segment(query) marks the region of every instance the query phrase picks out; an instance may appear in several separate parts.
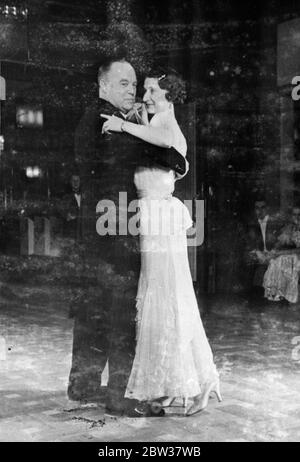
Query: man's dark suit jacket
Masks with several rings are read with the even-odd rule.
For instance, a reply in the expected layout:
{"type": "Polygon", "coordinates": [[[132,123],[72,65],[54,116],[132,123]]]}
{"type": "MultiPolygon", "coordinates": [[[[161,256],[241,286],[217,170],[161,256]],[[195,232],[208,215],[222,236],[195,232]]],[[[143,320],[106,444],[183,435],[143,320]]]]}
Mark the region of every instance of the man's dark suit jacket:
{"type": "Polygon", "coordinates": [[[71,190],[64,195],[62,199],[63,203],[64,230],[64,234],[68,237],[75,239],[78,241],[81,240],[83,231],[83,226],[82,211],[84,207],[84,194],[80,191],[81,198],[80,207],[78,205],[75,195],[75,193],[71,190]],[[71,214],[73,218],[70,220],[68,220],[68,214],[71,214]]]}

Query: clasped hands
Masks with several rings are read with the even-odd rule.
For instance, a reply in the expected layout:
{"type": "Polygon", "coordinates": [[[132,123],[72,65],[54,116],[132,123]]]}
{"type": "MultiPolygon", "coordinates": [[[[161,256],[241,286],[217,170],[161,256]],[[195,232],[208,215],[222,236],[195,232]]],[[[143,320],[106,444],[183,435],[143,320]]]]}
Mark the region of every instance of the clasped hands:
{"type": "MultiPolygon", "coordinates": [[[[122,124],[127,121],[120,117],[113,115],[100,114],[100,116],[107,120],[103,124],[102,129],[102,133],[110,133],[110,131],[117,132],[122,132],[122,124]]],[[[130,115],[134,114],[136,120],[138,124],[143,125],[148,125],[149,123],[147,110],[145,104],[137,103],[131,111],[127,115],[127,120],[130,120],[130,115]]]]}
{"type": "Polygon", "coordinates": [[[255,261],[259,262],[257,263],[264,264],[269,263],[269,262],[271,259],[276,257],[276,251],[273,250],[269,251],[251,250],[249,253],[250,260],[255,261]]]}
{"type": "Polygon", "coordinates": [[[102,133],[110,133],[111,131],[116,132],[122,132],[122,125],[125,121],[125,120],[119,117],[112,115],[113,116],[102,114],[100,114],[101,117],[107,119],[103,124],[102,129],[102,133]]]}

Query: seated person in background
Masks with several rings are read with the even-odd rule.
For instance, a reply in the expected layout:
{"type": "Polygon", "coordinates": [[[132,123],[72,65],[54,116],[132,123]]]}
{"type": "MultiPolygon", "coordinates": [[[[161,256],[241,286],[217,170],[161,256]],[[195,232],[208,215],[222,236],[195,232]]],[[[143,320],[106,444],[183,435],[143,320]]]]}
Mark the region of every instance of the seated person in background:
{"type": "Polygon", "coordinates": [[[269,257],[270,253],[275,247],[280,228],[280,223],[277,217],[272,216],[268,212],[268,208],[264,198],[258,198],[254,204],[254,216],[248,225],[247,235],[246,250],[247,276],[247,285],[251,295],[255,297],[263,297],[264,290],[263,287],[263,281],[264,275],[268,267],[269,257]]]}
{"type": "Polygon", "coordinates": [[[82,194],[80,177],[78,173],[74,172],[71,177],[70,184],[70,191],[65,194],[63,198],[64,212],[64,216],[65,222],[64,229],[66,237],[69,237],[77,241],[82,238],[82,206],[83,194],[82,194]]]}
{"type": "Polygon", "coordinates": [[[300,207],[293,206],[290,222],[283,227],[277,241],[276,247],[272,254],[268,267],[264,276],[263,284],[264,288],[264,296],[268,299],[274,301],[279,301],[284,299],[292,303],[296,303],[298,299],[298,284],[300,265],[300,207]]]}

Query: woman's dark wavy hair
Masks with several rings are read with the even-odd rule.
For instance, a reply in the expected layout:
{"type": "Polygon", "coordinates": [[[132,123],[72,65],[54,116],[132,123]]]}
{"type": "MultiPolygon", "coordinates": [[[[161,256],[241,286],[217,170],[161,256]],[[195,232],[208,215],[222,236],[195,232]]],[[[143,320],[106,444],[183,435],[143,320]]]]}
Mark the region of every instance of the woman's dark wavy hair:
{"type": "Polygon", "coordinates": [[[161,89],[167,90],[166,97],[167,100],[175,104],[178,103],[182,103],[186,100],[187,94],[186,87],[186,83],[180,75],[173,69],[168,69],[154,68],[147,73],[146,78],[154,78],[158,79],[158,83],[161,89]]]}

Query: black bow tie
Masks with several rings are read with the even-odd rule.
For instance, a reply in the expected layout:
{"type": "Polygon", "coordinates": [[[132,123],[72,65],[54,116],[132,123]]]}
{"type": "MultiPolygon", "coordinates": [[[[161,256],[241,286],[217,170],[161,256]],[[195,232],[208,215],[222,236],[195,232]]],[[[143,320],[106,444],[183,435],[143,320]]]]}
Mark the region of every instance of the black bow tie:
{"type": "Polygon", "coordinates": [[[113,115],[114,115],[125,120],[126,121],[130,122],[137,123],[137,120],[136,115],[133,111],[128,114],[129,115],[124,115],[123,113],[119,111],[115,111],[113,115]]]}

